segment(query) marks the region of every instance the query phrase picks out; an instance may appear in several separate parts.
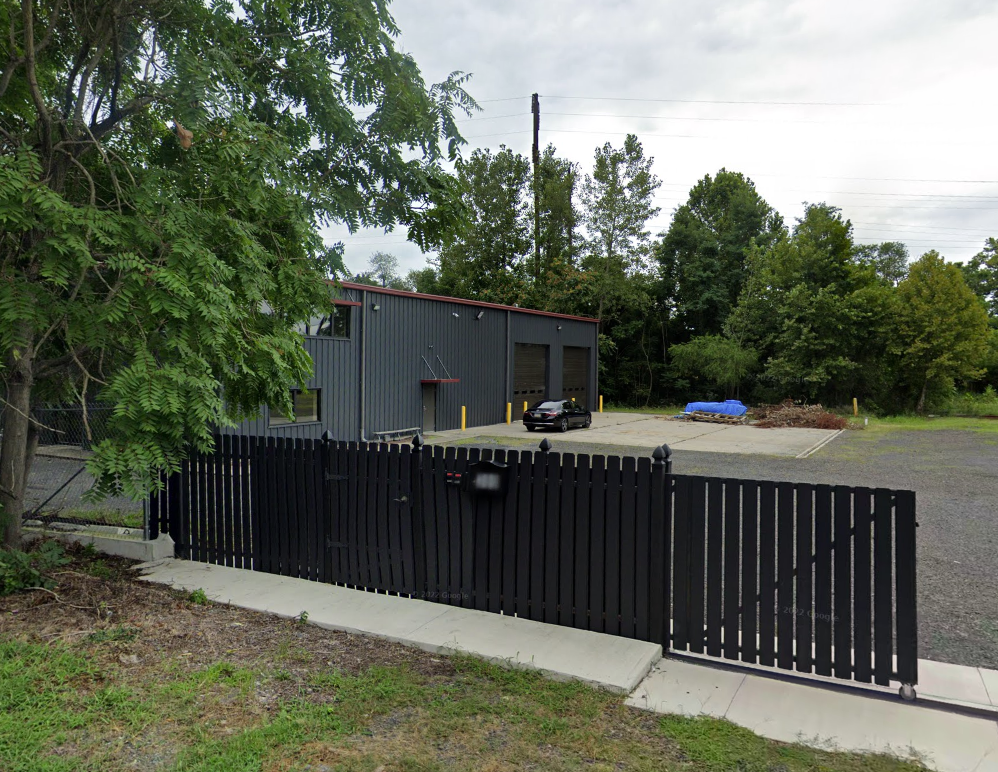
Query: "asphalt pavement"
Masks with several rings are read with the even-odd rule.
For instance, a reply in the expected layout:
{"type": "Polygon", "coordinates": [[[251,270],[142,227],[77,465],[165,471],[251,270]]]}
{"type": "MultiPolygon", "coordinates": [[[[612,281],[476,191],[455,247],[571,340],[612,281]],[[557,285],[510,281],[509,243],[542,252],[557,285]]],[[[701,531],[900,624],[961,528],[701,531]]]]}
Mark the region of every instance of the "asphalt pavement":
{"type": "MultiPolygon", "coordinates": [[[[672,457],[674,473],[914,490],[916,494],[919,528],[917,534],[919,642],[919,657],[964,665],[998,669],[998,434],[944,430],[870,431],[846,431],[813,455],[802,459],[756,454],[713,453],[675,450],[672,457]]],[[[522,450],[536,448],[543,436],[551,440],[553,452],[650,456],[648,447],[611,446],[584,442],[585,432],[578,429],[567,434],[532,434],[493,439],[479,438],[474,444],[522,450]]]]}

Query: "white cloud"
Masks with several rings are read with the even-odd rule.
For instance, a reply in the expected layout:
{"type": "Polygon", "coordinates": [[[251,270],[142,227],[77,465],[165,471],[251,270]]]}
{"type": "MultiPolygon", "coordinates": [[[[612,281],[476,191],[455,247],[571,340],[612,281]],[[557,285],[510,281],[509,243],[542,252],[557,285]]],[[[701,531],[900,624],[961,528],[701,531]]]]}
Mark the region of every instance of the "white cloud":
{"type": "MultiPolygon", "coordinates": [[[[998,4],[976,0],[845,0],[841,3],[716,0],[703,2],[577,1],[480,3],[454,0],[396,2],[392,10],[402,31],[399,44],[414,55],[428,81],[438,81],[457,68],[474,74],[469,91],[483,103],[484,112],[461,125],[471,148],[505,145],[527,155],[530,149],[529,93],[541,93],[542,145],[553,141],[559,152],[589,170],[594,148],[606,141],[621,144],[625,132],[637,132],[663,181],[656,224],[664,225],[696,180],[725,166],[753,177],[761,194],[790,222],[802,212],[801,202],[825,200],[842,208],[861,241],[903,240],[915,256],[934,246],[950,259],[965,260],[981,249],[985,236],[998,236],[998,157],[993,128],[998,122],[998,104],[991,98],[998,75],[992,42],[998,35],[998,4]],[[761,102],[867,103],[871,106],[722,104],[651,101],[668,99],[761,102]]],[[[359,271],[373,251],[393,251],[406,268],[422,266],[425,257],[400,234],[365,233],[346,238],[348,267],[359,271]]]]}

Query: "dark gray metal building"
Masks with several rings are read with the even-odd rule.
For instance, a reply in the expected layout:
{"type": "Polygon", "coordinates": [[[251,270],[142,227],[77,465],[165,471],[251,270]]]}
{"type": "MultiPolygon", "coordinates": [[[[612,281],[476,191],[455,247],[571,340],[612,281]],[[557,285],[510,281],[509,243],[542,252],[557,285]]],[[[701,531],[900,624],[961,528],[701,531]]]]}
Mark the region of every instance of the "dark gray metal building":
{"type": "Polygon", "coordinates": [[[337,440],[374,440],[407,434],[460,428],[462,405],[468,427],[504,422],[507,402],[512,404],[513,421],[520,420],[524,401],[531,403],[543,398],[571,398],[589,407],[597,401],[597,320],[466,300],[343,283],[333,296],[330,315],[311,320],[304,330],[304,346],[314,361],[314,375],[295,396],[295,422],[264,405],[259,418],[242,423],[232,433],[317,438],[328,428],[337,440]]]}

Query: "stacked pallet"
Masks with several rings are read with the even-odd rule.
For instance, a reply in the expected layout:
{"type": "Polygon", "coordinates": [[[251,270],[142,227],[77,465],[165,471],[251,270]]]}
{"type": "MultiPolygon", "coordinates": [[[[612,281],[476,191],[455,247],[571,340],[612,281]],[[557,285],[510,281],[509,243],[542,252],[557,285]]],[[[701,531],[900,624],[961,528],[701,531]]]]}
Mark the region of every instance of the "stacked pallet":
{"type": "Polygon", "coordinates": [[[688,414],[690,420],[702,421],[716,423],[735,425],[741,425],[747,423],[747,415],[739,416],[701,411],[694,411],[688,414]]]}

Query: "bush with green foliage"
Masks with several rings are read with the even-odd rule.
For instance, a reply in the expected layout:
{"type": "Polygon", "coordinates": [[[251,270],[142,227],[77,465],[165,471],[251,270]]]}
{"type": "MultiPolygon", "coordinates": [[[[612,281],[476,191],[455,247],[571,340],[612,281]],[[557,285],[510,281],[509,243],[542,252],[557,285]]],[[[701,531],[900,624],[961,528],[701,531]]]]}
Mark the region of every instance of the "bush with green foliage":
{"type": "Polygon", "coordinates": [[[52,541],[45,541],[34,551],[8,550],[0,550],[0,595],[8,595],[21,591],[34,588],[51,589],[56,583],[45,573],[70,561],[65,556],[62,546],[52,541]]]}

